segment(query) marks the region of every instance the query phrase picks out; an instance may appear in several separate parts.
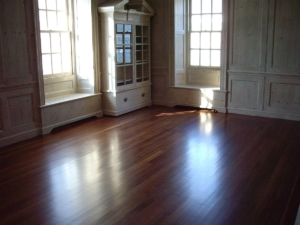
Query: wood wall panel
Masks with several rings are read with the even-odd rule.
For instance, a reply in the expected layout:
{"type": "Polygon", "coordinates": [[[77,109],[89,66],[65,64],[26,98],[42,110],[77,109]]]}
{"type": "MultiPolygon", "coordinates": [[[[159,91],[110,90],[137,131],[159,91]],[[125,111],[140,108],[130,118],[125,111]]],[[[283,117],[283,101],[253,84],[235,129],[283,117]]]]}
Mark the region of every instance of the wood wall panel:
{"type": "Polygon", "coordinates": [[[62,77],[46,78],[44,80],[44,90],[46,99],[74,93],[75,93],[76,87],[76,81],[75,76],[66,76],[62,77]]]}
{"type": "Polygon", "coordinates": [[[151,77],[152,85],[152,96],[153,104],[165,105],[167,100],[167,87],[169,84],[168,75],[169,77],[169,51],[170,43],[169,36],[170,38],[169,30],[170,26],[169,25],[170,21],[169,14],[169,1],[147,0],[150,6],[154,9],[155,15],[151,19],[151,71],[152,79],[151,77]]]}
{"type": "Polygon", "coordinates": [[[229,101],[228,103],[229,107],[261,110],[263,106],[263,96],[264,78],[260,76],[255,76],[251,75],[230,75],[229,78],[229,101]]]}
{"type": "Polygon", "coordinates": [[[262,43],[264,42],[263,31],[263,14],[265,17],[267,16],[262,13],[264,1],[256,0],[248,1],[250,0],[233,0],[231,7],[232,12],[231,17],[231,21],[232,27],[230,40],[231,46],[230,69],[235,69],[256,70],[256,71],[260,70],[260,65],[264,62],[260,62],[264,59],[262,55],[262,43]]]}
{"type": "Polygon", "coordinates": [[[4,76],[7,77],[16,76],[22,74],[30,74],[29,55],[27,34],[26,19],[26,13],[24,1],[20,0],[12,0],[8,1],[1,1],[0,9],[6,9],[0,12],[0,16],[1,26],[1,32],[3,47],[4,66],[5,70],[4,76]]]}
{"type": "Polygon", "coordinates": [[[300,15],[299,13],[300,9],[300,4],[299,0],[292,0],[288,1],[284,0],[275,0],[275,3],[271,20],[272,21],[271,26],[272,29],[270,33],[271,36],[269,56],[270,60],[270,71],[281,72],[285,72],[300,73],[300,25],[299,27],[300,15]]]}
{"type": "Polygon", "coordinates": [[[191,68],[189,71],[188,78],[188,84],[192,85],[207,86],[214,87],[218,87],[220,84],[220,70],[206,68],[204,69],[195,69],[191,68]]]}
{"type": "Polygon", "coordinates": [[[284,76],[280,77],[269,77],[266,81],[266,101],[265,105],[267,110],[278,112],[293,113],[298,113],[299,115],[300,109],[300,79],[294,78],[287,78],[284,76]]]}
{"type": "Polygon", "coordinates": [[[39,134],[40,118],[39,108],[40,96],[39,98],[37,63],[35,27],[34,19],[33,6],[34,1],[14,0],[8,1],[0,1],[0,88],[0,106],[1,104],[0,121],[0,146],[13,143],[35,136],[39,134]]]}
{"type": "Polygon", "coordinates": [[[168,65],[168,54],[166,54],[168,51],[168,40],[167,23],[169,20],[167,10],[166,12],[167,6],[167,1],[148,0],[149,5],[154,9],[155,13],[155,14],[151,19],[151,59],[152,67],[155,68],[167,67],[168,65]]]}
{"type": "Polygon", "coordinates": [[[34,113],[33,104],[33,98],[32,94],[25,94],[27,95],[14,96],[7,99],[8,106],[9,122],[10,128],[14,128],[33,123],[34,121],[34,116],[33,111],[34,113]]]}
{"type": "MultiPolygon", "coordinates": [[[[0,89],[2,85],[3,87],[4,85],[4,64],[3,49],[2,33],[1,25],[2,27],[1,16],[0,19],[0,89]]],[[[0,2],[0,8],[1,6],[2,2],[1,4],[0,2]]]]}
{"type": "Polygon", "coordinates": [[[3,131],[3,121],[2,120],[4,119],[2,105],[2,98],[0,98],[0,137],[1,139],[1,134],[3,131]]]}

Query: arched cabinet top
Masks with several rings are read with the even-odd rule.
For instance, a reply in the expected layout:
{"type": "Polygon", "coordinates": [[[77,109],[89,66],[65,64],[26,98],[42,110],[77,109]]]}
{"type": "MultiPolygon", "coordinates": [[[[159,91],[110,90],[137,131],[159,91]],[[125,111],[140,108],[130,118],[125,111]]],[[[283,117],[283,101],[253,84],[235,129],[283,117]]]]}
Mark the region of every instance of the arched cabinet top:
{"type": "Polygon", "coordinates": [[[109,0],[104,2],[98,7],[98,11],[99,13],[104,12],[127,12],[131,13],[144,14],[152,16],[156,13],[155,12],[151,6],[144,0],[109,0]]]}

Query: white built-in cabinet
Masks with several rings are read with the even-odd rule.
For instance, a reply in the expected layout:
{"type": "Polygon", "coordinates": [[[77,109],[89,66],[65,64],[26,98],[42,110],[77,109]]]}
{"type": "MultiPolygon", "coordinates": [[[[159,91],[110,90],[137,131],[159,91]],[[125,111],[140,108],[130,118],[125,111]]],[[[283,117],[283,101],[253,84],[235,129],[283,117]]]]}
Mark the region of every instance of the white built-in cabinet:
{"type": "Polygon", "coordinates": [[[151,89],[150,32],[150,19],[154,14],[153,10],[144,0],[130,0],[118,1],[113,0],[105,2],[98,7],[98,11],[100,16],[101,61],[102,83],[103,109],[104,114],[108,115],[117,116],[152,104],[151,95],[151,89]]]}

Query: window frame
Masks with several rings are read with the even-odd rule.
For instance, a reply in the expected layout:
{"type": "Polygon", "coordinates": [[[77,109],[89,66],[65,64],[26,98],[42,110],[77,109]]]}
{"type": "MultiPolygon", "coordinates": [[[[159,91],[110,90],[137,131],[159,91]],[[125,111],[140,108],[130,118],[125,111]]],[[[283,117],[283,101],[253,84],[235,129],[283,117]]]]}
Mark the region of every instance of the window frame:
{"type": "MultiPolygon", "coordinates": [[[[74,10],[76,0],[65,0],[66,4],[66,24],[67,28],[66,30],[60,29],[54,30],[50,29],[42,30],[40,24],[41,20],[40,19],[40,11],[45,11],[47,16],[47,11],[55,11],[56,13],[60,11],[56,7],[56,10],[47,10],[47,0],[45,0],[46,9],[40,9],[39,4],[39,0],[37,0],[37,11],[38,27],[38,31],[40,38],[40,51],[41,63],[42,63],[41,67],[42,73],[41,73],[43,78],[51,78],[71,76],[76,76],[76,65],[75,38],[76,34],[75,33],[75,29],[76,13],[74,10]],[[70,59],[69,72],[63,72],[63,67],[62,56],[61,59],[61,73],[53,73],[53,63],[52,57],[53,53],[51,47],[51,33],[58,33],[60,34],[65,33],[69,33],[69,53],[70,57],[67,57],[70,59]],[[42,53],[42,39],[41,37],[43,33],[49,33],[50,39],[50,53],[42,53]],[[43,55],[50,55],[51,59],[51,67],[52,73],[44,74],[43,55]]],[[[62,45],[60,42],[60,55],[63,55],[62,49],[62,45]]],[[[61,1],[63,0],[56,0],[61,1]]],[[[48,17],[47,22],[48,24],[48,17]]],[[[57,22],[58,24],[58,17],[57,22]]]]}
{"type": "MultiPolygon", "coordinates": [[[[215,70],[220,70],[222,66],[222,36],[223,28],[222,26],[223,24],[221,20],[221,29],[219,30],[213,30],[212,27],[212,16],[215,15],[221,15],[221,19],[223,20],[223,2],[222,0],[221,12],[213,13],[213,0],[211,0],[211,12],[209,13],[203,13],[202,10],[202,1],[204,1],[205,0],[201,0],[200,5],[201,3],[201,9],[200,13],[194,14],[192,14],[192,0],[188,0],[187,2],[186,13],[186,21],[187,33],[186,31],[187,53],[186,55],[187,61],[186,60],[188,72],[190,70],[204,69],[215,70]],[[196,31],[192,31],[192,15],[199,15],[202,17],[202,15],[211,15],[211,28],[208,32],[207,30],[201,31],[201,27],[196,31]],[[201,50],[209,50],[210,52],[209,61],[210,65],[211,65],[211,52],[212,50],[216,50],[220,51],[220,66],[206,66],[201,66],[201,50]],[[201,48],[201,33],[210,33],[210,48],[201,48]],[[211,33],[220,33],[220,47],[218,48],[212,48],[211,45],[212,37],[211,33]],[[191,65],[191,50],[199,50],[199,65],[191,65]],[[198,33],[200,37],[199,40],[199,47],[197,48],[192,48],[191,45],[191,34],[194,33],[198,33]]],[[[200,23],[201,24],[202,19],[201,17],[199,24],[200,23]]]]}

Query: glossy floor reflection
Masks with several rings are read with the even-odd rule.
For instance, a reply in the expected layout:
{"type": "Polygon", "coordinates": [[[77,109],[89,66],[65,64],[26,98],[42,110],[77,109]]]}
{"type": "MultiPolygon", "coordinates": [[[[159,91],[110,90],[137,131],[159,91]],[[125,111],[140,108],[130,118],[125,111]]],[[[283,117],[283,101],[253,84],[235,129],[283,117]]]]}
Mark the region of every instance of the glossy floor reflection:
{"type": "Polygon", "coordinates": [[[0,154],[0,195],[1,199],[0,210],[1,224],[199,224],[203,225],[256,224],[294,224],[300,200],[300,132],[300,122],[213,113],[207,110],[159,107],[150,107],[118,117],[106,117],[86,120],[55,130],[49,135],[23,142],[1,149],[0,154]]]}

